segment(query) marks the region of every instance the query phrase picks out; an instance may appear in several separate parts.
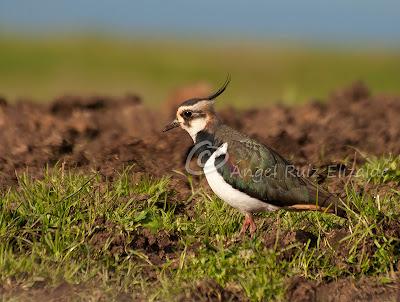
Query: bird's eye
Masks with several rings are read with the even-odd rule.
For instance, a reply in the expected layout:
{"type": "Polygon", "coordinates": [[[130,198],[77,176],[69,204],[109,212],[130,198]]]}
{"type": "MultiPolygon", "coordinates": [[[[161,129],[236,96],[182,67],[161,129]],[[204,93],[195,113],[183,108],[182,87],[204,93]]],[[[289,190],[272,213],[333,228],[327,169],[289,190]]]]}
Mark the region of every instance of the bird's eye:
{"type": "Polygon", "coordinates": [[[192,116],[192,112],[190,111],[184,111],[183,113],[183,117],[186,118],[190,118],[192,116]]]}

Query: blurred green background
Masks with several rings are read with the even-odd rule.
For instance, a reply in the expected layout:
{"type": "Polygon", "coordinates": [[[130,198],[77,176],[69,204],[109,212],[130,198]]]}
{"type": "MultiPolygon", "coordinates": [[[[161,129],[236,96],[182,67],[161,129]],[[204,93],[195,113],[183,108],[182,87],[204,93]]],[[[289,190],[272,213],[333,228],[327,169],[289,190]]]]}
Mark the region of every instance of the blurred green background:
{"type": "Polygon", "coordinates": [[[356,80],[364,80],[374,92],[400,93],[400,55],[396,51],[388,49],[344,49],[315,46],[266,43],[255,43],[219,42],[217,46],[209,41],[193,41],[189,43],[178,39],[166,41],[160,40],[100,38],[44,38],[38,39],[3,37],[0,41],[0,94],[12,100],[21,97],[28,97],[38,101],[47,101],[63,93],[82,94],[104,94],[119,95],[131,92],[140,94],[146,103],[153,106],[165,100],[173,89],[201,81],[210,83],[213,87],[221,84],[229,72],[232,77],[231,87],[226,94],[229,99],[229,104],[241,107],[267,104],[271,102],[283,102],[291,104],[306,101],[312,98],[323,98],[332,90],[348,84],[356,80]]]}
{"type": "Polygon", "coordinates": [[[300,3],[255,0],[252,4],[225,1],[215,2],[209,0],[199,3],[190,3],[174,0],[165,6],[154,0],[144,3],[119,0],[113,2],[88,0],[84,2],[63,0],[55,2],[41,0],[22,3],[5,0],[0,2],[0,94],[11,101],[24,97],[39,101],[48,101],[61,94],[98,94],[121,95],[128,93],[138,93],[149,106],[156,106],[167,99],[174,89],[203,81],[215,87],[221,84],[228,73],[232,76],[231,86],[226,93],[225,103],[241,107],[261,106],[276,102],[292,104],[324,98],[332,91],[358,80],[364,81],[373,92],[400,93],[400,30],[398,23],[400,16],[400,5],[392,1],[355,3],[339,0],[326,5],[316,0],[306,0],[300,3]]]}

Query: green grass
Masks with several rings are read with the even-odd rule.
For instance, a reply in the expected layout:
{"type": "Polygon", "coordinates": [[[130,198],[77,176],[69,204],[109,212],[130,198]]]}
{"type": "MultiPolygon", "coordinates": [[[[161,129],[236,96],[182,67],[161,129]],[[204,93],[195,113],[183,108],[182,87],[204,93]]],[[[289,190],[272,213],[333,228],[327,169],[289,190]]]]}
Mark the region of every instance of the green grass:
{"type": "MultiPolygon", "coordinates": [[[[78,300],[96,300],[100,296],[108,300],[116,299],[121,293],[150,300],[175,300],[177,296],[189,291],[203,280],[212,279],[222,286],[234,290],[253,301],[283,300],[288,277],[300,276],[321,282],[346,277],[379,276],[384,283],[392,280],[400,257],[400,241],[393,233],[392,225],[398,221],[400,212],[399,193],[395,185],[377,197],[373,192],[387,186],[388,179],[376,177],[376,171],[386,176],[388,164],[392,172],[400,170],[398,158],[386,157],[367,161],[362,173],[347,186],[345,202],[353,207],[348,210],[349,220],[322,213],[296,213],[281,211],[277,213],[265,213],[256,217],[259,229],[255,239],[234,240],[240,228],[242,217],[238,212],[201,188],[194,190],[188,200],[178,200],[168,178],[156,179],[145,177],[138,180],[127,169],[114,181],[103,180],[96,174],[88,175],[56,168],[46,170],[43,180],[32,180],[26,175],[20,177],[18,187],[11,189],[0,197],[0,283],[15,289],[34,288],[41,282],[51,289],[64,281],[82,286],[78,300]],[[172,251],[161,264],[154,262],[151,252],[135,247],[136,242],[143,236],[143,230],[148,230],[149,234],[167,234],[176,238],[172,251]],[[300,230],[310,232],[315,239],[295,240],[283,244],[289,235],[300,230]],[[337,242],[329,240],[331,233],[345,230],[345,236],[337,242]],[[268,244],[264,237],[273,234],[272,241],[268,244]],[[359,187],[369,187],[369,190],[360,191],[359,187]]],[[[13,295],[9,288],[4,295],[6,299],[13,295]]],[[[400,181],[397,176],[390,179],[391,183],[400,181]]]]}
{"type": "Polygon", "coordinates": [[[367,158],[367,162],[360,171],[360,175],[365,178],[367,182],[371,182],[375,184],[379,184],[391,182],[395,182],[400,183],[400,156],[395,156],[391,155],[384,158],[379,158],[375,157],[367,158]]]}
{"type": "Polygon", "coordinates": [[[224,98],[224,104],[245,107],[260,106],[278,101],[293,104],[306,101],[313,97],[324,98],[333,90],[349,84],[356,80],[364,80],[375,92],[400,93],[400,58],[398,50],[373,49],[360,46],[359,48],[342,48],[310,46],[292,43],[240,42],[163,40],[152,41],[143,39],[83,38],[51,37],[38,39],[17,37],[2,35],[0,39],[0,94],[12,99],[23,96],[42,101],[46,101],[65,93],[122,95],[128,92],[138,93],[143,97],[146,103],[154,106],[164,101],[174,88],[195,82],[204,81],[215,87],[221,84],[229,72],[232,76],[232,83],[224,98]]]}

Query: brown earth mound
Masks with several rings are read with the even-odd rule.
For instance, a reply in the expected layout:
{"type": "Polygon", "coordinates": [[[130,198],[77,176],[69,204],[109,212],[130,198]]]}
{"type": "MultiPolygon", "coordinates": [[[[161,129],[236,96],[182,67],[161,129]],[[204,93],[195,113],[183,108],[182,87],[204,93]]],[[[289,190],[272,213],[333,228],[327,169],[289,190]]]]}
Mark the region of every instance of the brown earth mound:
{"type": "MultiPolygon", "coordinates": [[[[191,143],[189,136],[179,129],[163,134],[161,130],[167,121],[169,113],[157,112],[145,108],[137,96],[129,95],[119,98],[100,96],[84,98],[76,96],[64,96],[49,104],[36,104],[24,101],[9,105],[4,99],[0,105],[0,186],[3,188],[16,182],[15,173],[28,170],[33,175],[39,175],[44,166],[62,163],[68,167],[83,169],[94,169],[107,176],[111,176],[115,170],[127,165],[133,165],[134,172],[143,172],[158,176],[168,174],[174,169],[183,170],[184,156],[191,143]]],[[[310,164],[318,166],[333,162],[341,162],[345,159],[353,157],[356,151],[370,155],[400,152],[400,102],[398,97],[372,96],[364,85],[357,83],[355,85],[335,93],[325,103],[313,102],[299,107],[288,107],[280,105],[259,109],[240,111],[228,108],[220,112],[223,119],[230,125],[274,148],[298,165],[303,166],[310,164]]]]}
{"type": "Polygon", "coordinates": [[[366,301],[373,302],[380,302],[399,301],[400,297],[400,289],[399,285],[393,284],[382,285],[376,278],[363,278],[357,281],[353,279],[349,278],[342,279],[337,281],[325,284],[317,285],[302,278],[296,277],[291,281],[287,290],[286,297],[287,301],[298,302],[307,302],[311,301],[316,302],[362,302],[366,301]]]}

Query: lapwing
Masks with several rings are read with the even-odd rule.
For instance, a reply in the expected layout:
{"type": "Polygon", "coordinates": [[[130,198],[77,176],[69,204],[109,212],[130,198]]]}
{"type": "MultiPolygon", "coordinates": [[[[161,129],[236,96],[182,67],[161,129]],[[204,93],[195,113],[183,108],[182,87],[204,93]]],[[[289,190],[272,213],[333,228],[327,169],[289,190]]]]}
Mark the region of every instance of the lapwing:
{"type": "Polygon", "coordinates": [[[200,157],[203,171],[210,187],[218,197],[244,214],[245,218],[240,232],[243,236],[249,228],[252,238],[257,228],[253,218],[253,213],[264,211],[275,211],[281,208],[294,211],[315,210],[330,212],[344,217],[345,212],[336,196],[323,189],[309,179],[302,176],[290,162],[271,148],[260,143],[246,135],[239,132],[224,124],[218,117],[214,108],[215,99],[224,92],[230,81],[229,76],[223,86],[214,93],[206,97],[193,98],[185,101],[178,107],[175,120],[165,127],[164,132],[179,127],[187,131],[194,143],[193,148],[195,154],[200,157]]]}

